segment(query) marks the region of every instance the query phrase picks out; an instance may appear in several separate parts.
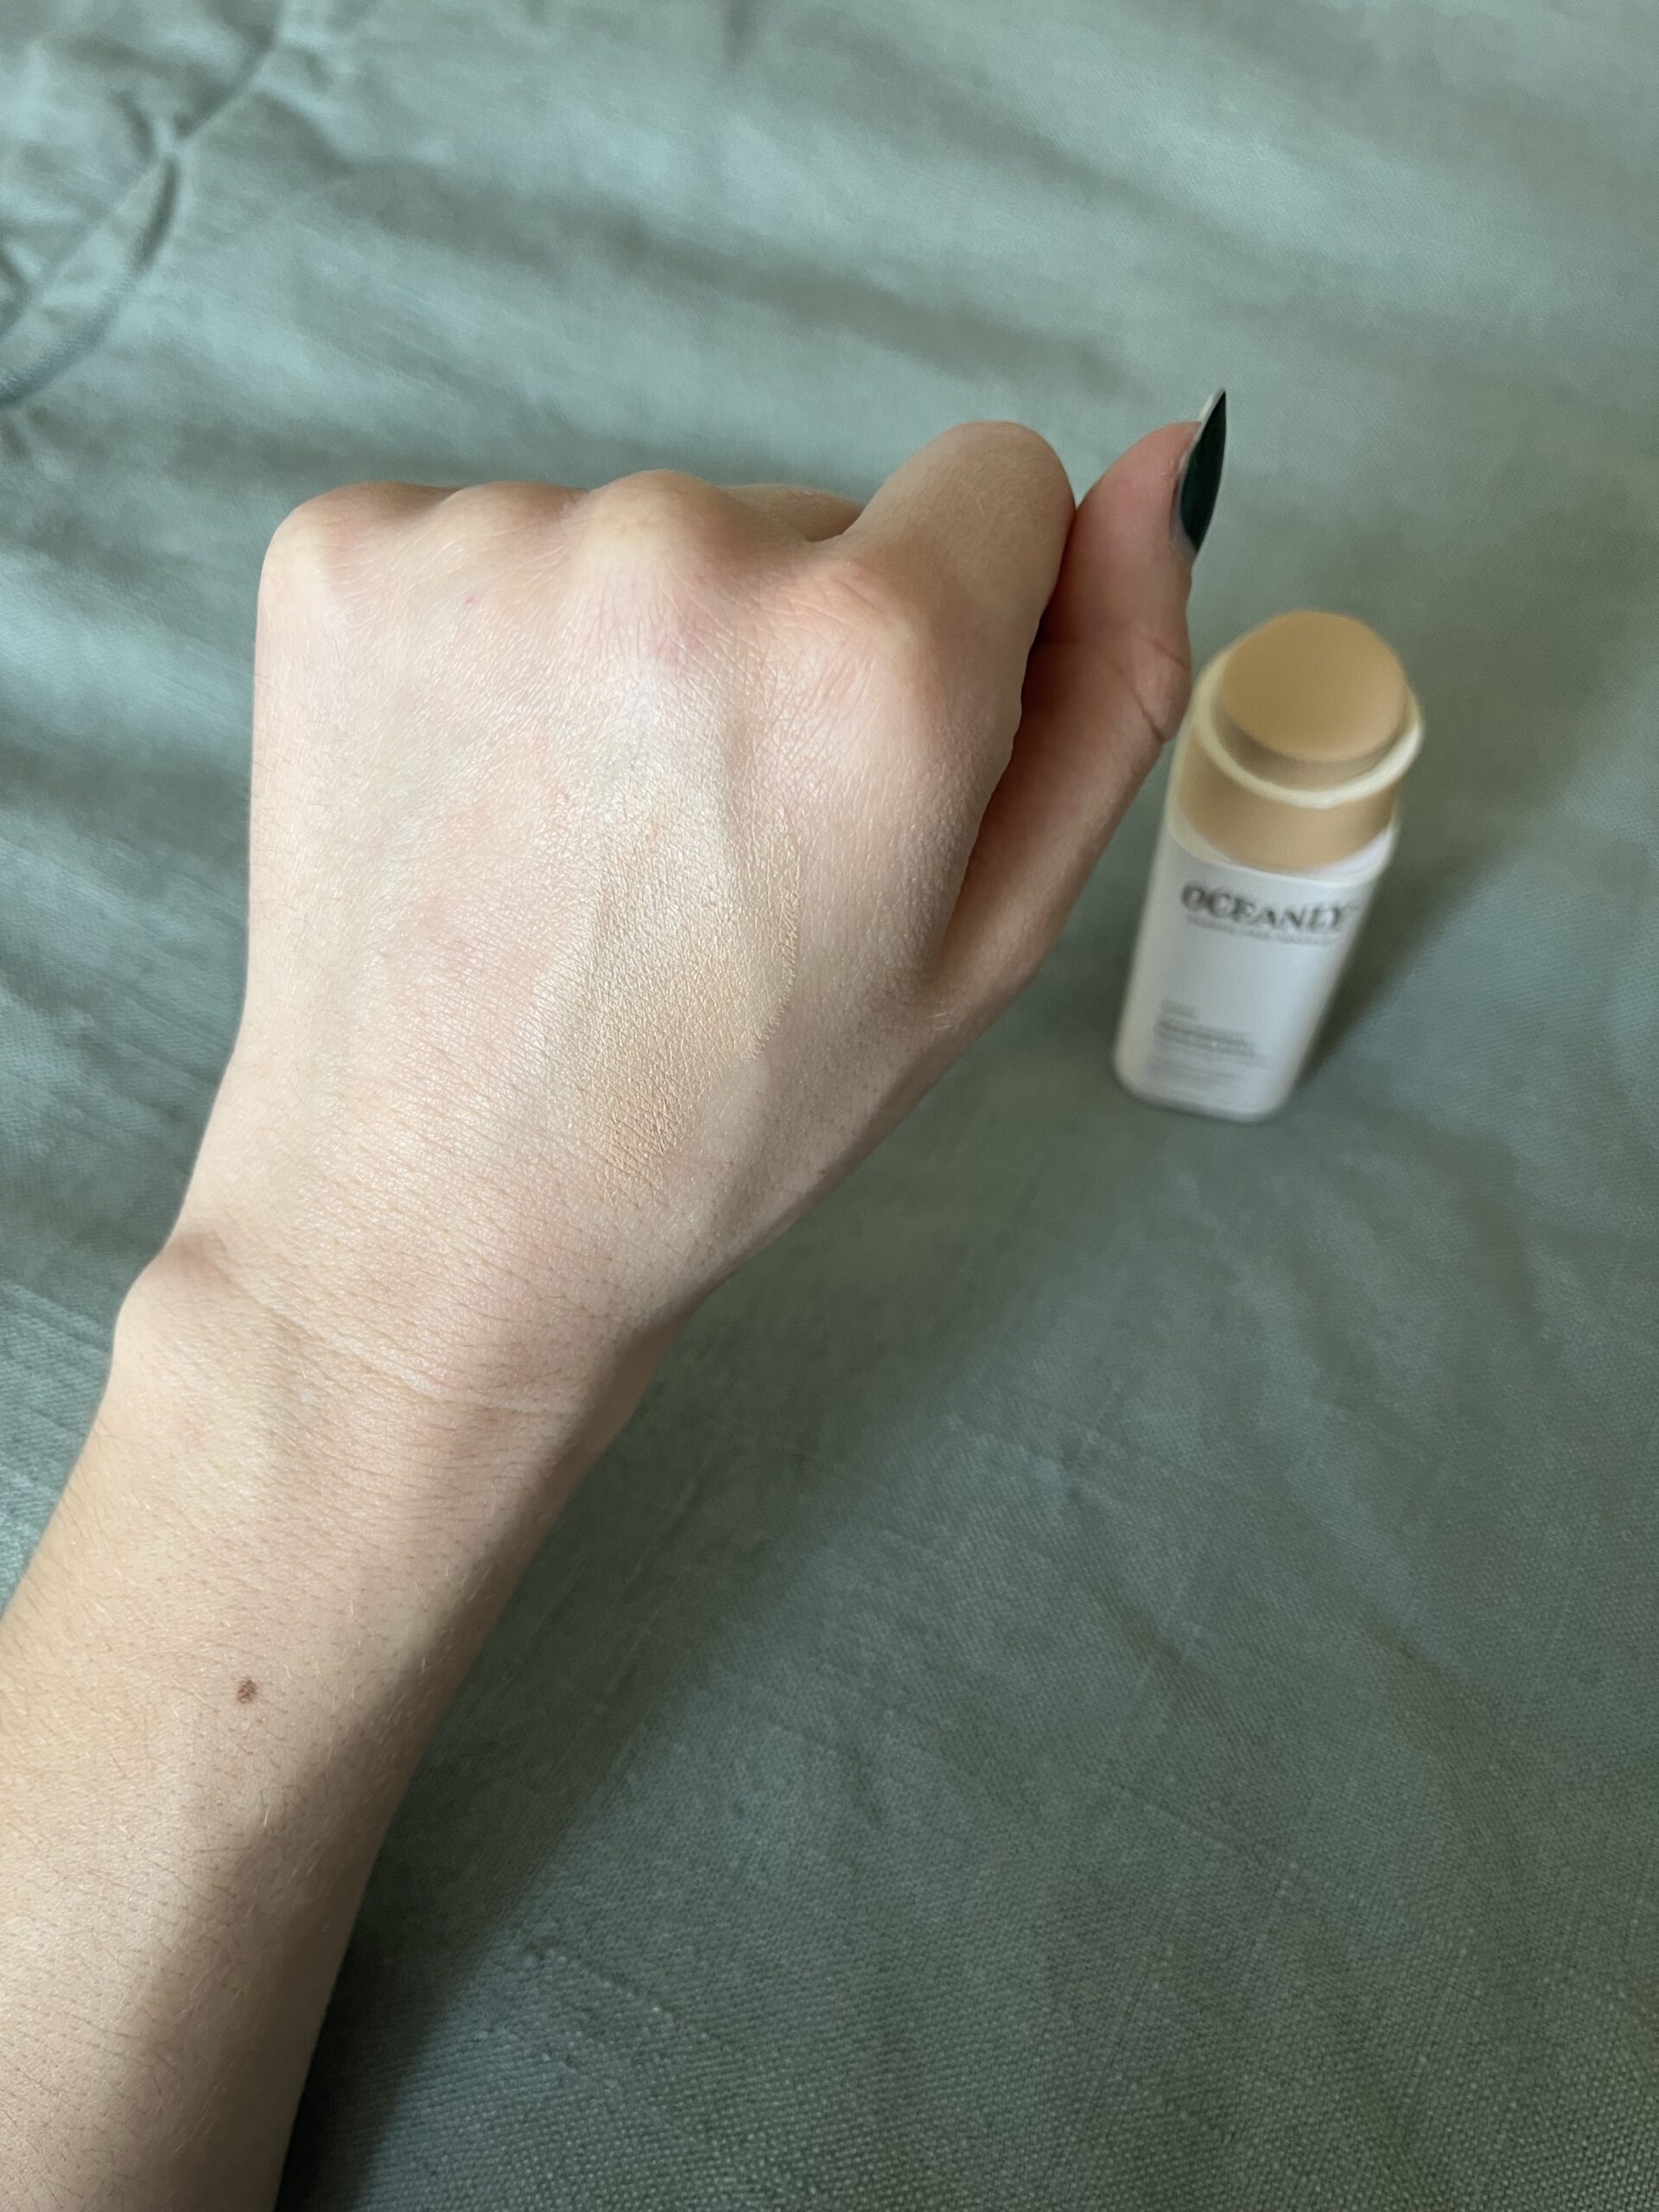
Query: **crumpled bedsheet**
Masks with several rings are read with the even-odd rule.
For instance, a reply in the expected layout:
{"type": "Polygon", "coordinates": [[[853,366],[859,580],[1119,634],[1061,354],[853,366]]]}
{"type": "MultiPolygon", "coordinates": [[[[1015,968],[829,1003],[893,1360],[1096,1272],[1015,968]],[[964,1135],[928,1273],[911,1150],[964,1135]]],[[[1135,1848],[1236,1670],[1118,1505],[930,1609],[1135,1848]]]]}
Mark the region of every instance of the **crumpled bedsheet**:
{"type": "Polygon", "coordinates": [[[308,2212],[748,2208],[1634,2212],[1659,2204],[1659,22],[1647,1],[1246,0],[11,0],[0,40],[0,1587],[22,1569],[96,1402],[118,1295],[170,1224],[238,1010],[253,585],[270,528],[308,493],[359,478],[599,480],[645,464],[867,489],[922,439],[962,416],[1018,415],[1054,440],[1080,487],[1138,432],[1230,389],[1233,454],[1193,603],[1200,652],[1285,605],[1352,610],[1399,645],[1429,718],[1401,847],[1313,1077],[1279,1121],[1244,1128],[1150,1110],[1115,1088],[1107,1058],[1160,793],[1141,800],[1043,976],[834,1200],[712,1301],[550,1543],[441,1736],[387,1844],[320,2044],[283,2197],[308,2212]]]}

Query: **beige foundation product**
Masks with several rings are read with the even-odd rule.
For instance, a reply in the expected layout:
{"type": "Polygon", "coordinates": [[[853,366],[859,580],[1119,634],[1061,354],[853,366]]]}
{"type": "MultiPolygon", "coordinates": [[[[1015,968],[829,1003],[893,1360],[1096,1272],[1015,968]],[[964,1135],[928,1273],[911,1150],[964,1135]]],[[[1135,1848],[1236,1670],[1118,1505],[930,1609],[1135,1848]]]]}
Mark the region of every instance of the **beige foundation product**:
{"type": "Polygon", "coordinates": [[[1294,1090],[1395,839],[1400,783],[1422,742],[1421,715],[1397,656],[1371,628],[1348,616],[1306,610],[1277,616],[1223,650],[1200,673],[1176,745],[1166,805],[1116,1041],[1114,1065],[1125,1087],[1148,1102],[1239,1119],[1258,1119],[1276,1110],[1294,1090]]]}

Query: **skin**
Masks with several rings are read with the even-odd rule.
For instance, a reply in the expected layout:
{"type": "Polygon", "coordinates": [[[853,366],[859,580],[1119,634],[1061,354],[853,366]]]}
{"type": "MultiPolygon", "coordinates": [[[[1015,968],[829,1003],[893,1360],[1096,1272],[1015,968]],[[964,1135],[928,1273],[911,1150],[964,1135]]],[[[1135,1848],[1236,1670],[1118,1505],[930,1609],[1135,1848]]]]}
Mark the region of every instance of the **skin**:
{"type": "Polygon", "coordinates": [[[646,473],[599,488],[356,486],[302,506],[276,534],[260,582],[245,1010],[175,1230],[124,1300],[97,1422],[0,1630],[0,2161],[10,2206],[132,2212],[236,2212],[270,2205],[315,2033],[379,1840],[440,1714],[569,1490],[623,1423],[684,1317],[874,1145],[1031,976],[1186,700],[1188,568],[1169,520],[1190,425],[1143,440],[1075,506],[1060,461],[1033,431],[991,423],[947,432],[901,467],[861,511],[829,494],[646,473]]]}

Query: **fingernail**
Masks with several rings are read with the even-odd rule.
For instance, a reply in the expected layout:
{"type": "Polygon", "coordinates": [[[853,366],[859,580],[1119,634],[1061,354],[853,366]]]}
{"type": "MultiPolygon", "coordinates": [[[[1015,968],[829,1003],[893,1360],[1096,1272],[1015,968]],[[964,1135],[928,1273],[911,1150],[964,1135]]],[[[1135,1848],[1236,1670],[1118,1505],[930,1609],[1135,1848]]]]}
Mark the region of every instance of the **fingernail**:
{"type": "Polygon", "coordinates": [[[1205,407],[1184,464],[1175,497],[1173,519],[1177,537],[1190,561],[1196,558],[1210,527],[1220,486],[1225,451],[1227,412],[1225,388],[1217,391],[1205,407]]]}

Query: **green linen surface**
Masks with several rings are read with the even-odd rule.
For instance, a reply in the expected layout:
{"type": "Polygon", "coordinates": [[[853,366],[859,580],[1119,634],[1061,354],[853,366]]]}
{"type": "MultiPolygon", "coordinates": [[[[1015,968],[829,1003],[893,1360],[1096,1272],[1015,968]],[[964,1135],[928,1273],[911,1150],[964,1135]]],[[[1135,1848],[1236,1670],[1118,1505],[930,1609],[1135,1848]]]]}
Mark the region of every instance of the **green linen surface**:
{"type": "Polygon", "coordinates": [[[601,479],[647,463],[867,489],[919,441],[964,416],[1018,415],[1055,441],[1080,487],[1135,434],[1230,387],[1234,450],[1194,603],[1201,652],[1283,605],[1360,613],[1400,645],[1429,716],[1402,845],[1314,1078],[1279,1122],[1243,1129],[1152,1111],[1114,1087],[1107,1058],[1159,794],[1139,804],[1046,971],[1014,1011],[830,1205],[713,1301],[549,1545],[440,1738],[385,1847],[320,2047],[283,2201],[310,2212],[750,2208],[1614,2212],[1659,2205],[1658,899],[1659,22],[1649,0],[10,0],[0,56],[0,1587],[21,1571],[96,1402],[116,1300],[171,1221],[238,1008],[253,584],[269,531],[304,495],[359,477],[601,479]]]}

